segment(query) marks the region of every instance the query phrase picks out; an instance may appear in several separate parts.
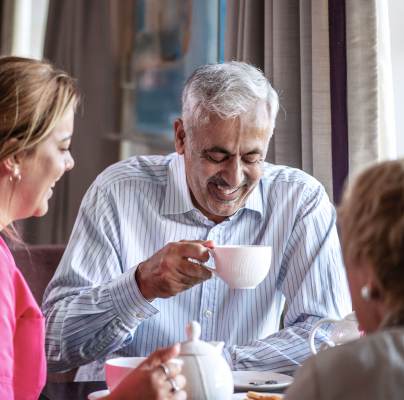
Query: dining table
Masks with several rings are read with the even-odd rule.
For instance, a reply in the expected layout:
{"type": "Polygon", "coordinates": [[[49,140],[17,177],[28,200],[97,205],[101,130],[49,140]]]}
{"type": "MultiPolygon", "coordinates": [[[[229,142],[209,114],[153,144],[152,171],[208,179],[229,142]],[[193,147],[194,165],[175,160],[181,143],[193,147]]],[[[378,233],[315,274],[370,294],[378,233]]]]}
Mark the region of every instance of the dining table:
{"type": "MultiPolygon", "coordinates": [[[[99,390],[102,390],[107,388],[105,381],[89,381],[87,382],[68,382],[62,383],[48,382],[44,388],[38,400],[87,400],[89,394],[99,390]]],[[[276,390],[272,391],[278,393],[283,393],[283,390],[276,390]]]]}
{"type": "Polygon", "coordinates": [[[63,382],[65,383],[48,382],[44,388],[38,400],[86,400],[89,394],[99,390],[102,390],[107,388],[105,381],[89,381],[87,382],[63,382]]]}

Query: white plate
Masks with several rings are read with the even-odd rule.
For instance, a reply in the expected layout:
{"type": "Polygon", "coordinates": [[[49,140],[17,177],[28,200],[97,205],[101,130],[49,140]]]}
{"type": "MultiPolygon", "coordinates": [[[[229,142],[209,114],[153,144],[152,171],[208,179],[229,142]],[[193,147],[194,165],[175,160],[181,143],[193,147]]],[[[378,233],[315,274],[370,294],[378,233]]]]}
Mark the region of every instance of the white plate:
{"type": "Polygon", "coordinates": [[[93,392],[88,395],[88,400],[96,400],[101,399],[106,396],[110,394],[110,391],[108,390],[98,390],[100,391],[93,392]]]}
{"type": "MultiPolygon", "coordinates": [[[[243,392],[245,393],[237,393],[233,394],[232,399],[233,400],[245,400],[247,397],[247,392],[243,392]]],[[[283,394],[276,393],[264,392],[260,392],[261,394],[270,395],[274,395],[279,397],[282,398],[284,397],[283,394]]]]}
{"type": "Polygon", "coordinates": [[[287,375],[282,374],[268,371],[233,371],[234,386],[236,390],[242,390],[249,391],[247,390],[258,391],[267,391],[284,388],[288,386],[293,382],[293,378],[287,375]],[[274,380],[278,383],[257,385],[250,384],[250,382],[257,381],[267,381],[270,380],[274,380]]]}

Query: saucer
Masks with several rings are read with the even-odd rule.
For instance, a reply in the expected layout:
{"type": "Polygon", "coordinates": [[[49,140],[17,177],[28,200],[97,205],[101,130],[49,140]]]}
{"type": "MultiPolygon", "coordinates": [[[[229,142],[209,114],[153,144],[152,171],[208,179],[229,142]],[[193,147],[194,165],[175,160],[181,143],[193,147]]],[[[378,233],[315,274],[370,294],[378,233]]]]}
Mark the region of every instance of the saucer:
{"type": "MultiPolygon", "coordinates": [[[[247,392],[243,392],[245,393],[236,393],[232,395],[232,400],[246,400],[247,398],[247,392]]],[[[285,396],[283,394],[266,392],[260,392],[260,394],[267,395],[271,395],[276,396],[281,399],[285,396]]]]}
{"type": "Polygon", "coordinates": [[[293,382],[293,378],[287,375],[268,371],[233,371],[232,374],[233,374],[234,386],[236,390],[241,391],[267,391],[275,390],[284,388],[288,386],[293,382]],[[256,385],[250,383],[252,382],[265,382],[267,381],[276,381],[276,383],[271,383],[256,385]]]}
{"type": "Polygon", "coordinates": [[[89,394],[87,398],[89,400],[96,400],[101,399],[110,394],[110,391],[108,390],[98,390],[100,391],[96,391],[89,394]]]}

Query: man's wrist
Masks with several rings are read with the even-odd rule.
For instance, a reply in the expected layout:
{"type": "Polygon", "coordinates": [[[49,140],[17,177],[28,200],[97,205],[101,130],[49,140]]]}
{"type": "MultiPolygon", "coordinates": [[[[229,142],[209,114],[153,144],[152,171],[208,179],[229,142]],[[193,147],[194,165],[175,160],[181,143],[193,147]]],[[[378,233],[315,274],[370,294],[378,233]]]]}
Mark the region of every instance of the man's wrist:
{"type": "Polygon", "coordinates": [[[142,270],[143,264],[142,262],[141,264],[139,264],[135,271],[134,277],[140,292],[145,299],[150,302],[155,299],[154,298],[154,297],[149,295],[146,282],[143,280],[141,275],[142,273],[141,268],[142,270]]]}

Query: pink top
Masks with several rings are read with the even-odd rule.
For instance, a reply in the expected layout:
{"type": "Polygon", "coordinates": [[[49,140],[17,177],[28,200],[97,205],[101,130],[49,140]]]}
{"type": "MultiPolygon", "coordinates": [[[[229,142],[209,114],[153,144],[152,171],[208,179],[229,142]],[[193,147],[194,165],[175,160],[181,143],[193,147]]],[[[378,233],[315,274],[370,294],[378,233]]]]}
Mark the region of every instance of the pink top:
{"type": "Polygon", "coordinates": [[[0,236],[0,399],[15,400],[23,400],[38,399],[46,379],[46,364],[44,348],[44,318],[25,280],[20,272],[16,267],[14,260],[7,246],[0,236]]]}

